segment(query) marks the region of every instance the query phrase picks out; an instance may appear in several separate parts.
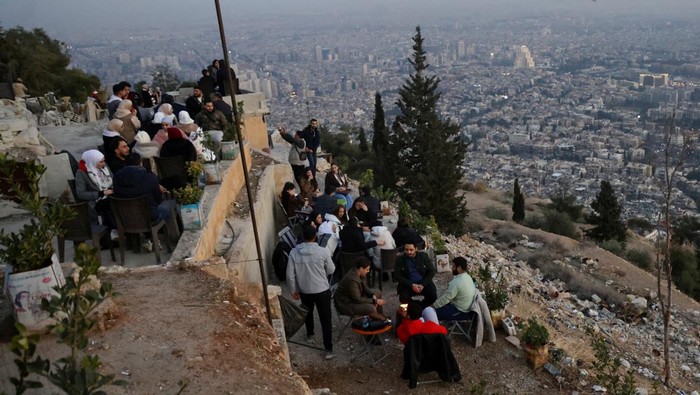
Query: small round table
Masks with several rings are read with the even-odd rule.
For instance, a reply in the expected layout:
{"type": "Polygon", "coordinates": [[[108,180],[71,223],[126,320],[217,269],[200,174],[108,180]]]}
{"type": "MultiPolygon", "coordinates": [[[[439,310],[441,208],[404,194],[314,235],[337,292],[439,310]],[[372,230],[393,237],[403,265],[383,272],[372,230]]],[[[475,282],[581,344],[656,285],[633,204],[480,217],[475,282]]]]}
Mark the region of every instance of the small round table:
{"type": "Polygon", "coordinates": [[[388,325],[382,328],[374,330],[365,330],[352,327],[352,331],[356,334],[360,336],[361,342],[364,344],[365,350],[357,355],[353,357],[351,361],[354,361],[366,355],[370,357],[373,367],[387,357],[388,357],[389,353],[385,346],[384,342],[381,335],[382,335],[390,331],[393,327],[393,325],[388,325]],[[381,352],[376,358],[372,352],[372,343],[378,341],[380,342],[381,352]]]}

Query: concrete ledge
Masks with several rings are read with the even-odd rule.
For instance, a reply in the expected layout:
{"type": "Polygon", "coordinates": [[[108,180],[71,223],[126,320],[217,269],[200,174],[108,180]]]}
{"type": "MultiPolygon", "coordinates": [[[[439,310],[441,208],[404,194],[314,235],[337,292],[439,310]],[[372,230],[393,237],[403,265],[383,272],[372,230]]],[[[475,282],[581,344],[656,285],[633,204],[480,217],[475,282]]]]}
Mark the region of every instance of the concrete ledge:
{"type": "MultiPolygon", "coordinates": [[[[222,184],[206,186],[202,200],[204,217],[203,224],[203,229],[195,231],[184,231],[170,259],[173,263],[188,258],[200,261],[205,260],[214,255],[217,242],[228,213],[229,206],[233,203],[245,182],[241,161],[242,155],[231,161],[221,161],[219,169],[222,176],[222,184]]],[[[248,168],[252,168],[252,158],[249,145],[246,143],[244,147],[248,168]]],[[[227,278],[221,273],[217,274],[211,273],[217,276],[227,278]]]]}

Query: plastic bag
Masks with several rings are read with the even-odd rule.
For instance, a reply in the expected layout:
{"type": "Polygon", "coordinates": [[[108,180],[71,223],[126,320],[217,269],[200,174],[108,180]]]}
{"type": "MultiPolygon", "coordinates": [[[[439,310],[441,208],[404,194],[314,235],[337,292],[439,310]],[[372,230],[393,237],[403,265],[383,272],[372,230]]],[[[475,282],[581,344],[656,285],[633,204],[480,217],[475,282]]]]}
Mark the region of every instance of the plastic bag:
{"type": "Polygon", "coordinates": [[[306,317],[308,313],[308,309],[303,305],[298,305],[292,301],[280,295],[278,296],[284,323],[285,336],[288,338],[292,337],[304,324],[306,317]]]}

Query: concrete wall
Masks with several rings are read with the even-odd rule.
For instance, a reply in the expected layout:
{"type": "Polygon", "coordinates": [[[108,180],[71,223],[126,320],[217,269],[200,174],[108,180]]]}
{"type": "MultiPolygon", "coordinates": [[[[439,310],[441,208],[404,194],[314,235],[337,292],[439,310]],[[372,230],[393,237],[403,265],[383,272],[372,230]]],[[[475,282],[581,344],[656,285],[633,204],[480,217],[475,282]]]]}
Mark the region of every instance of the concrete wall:
{"type": "Polygon", "coordinates": [[[243,119],[243,126],[242,133],[246,141],[250,143],[252,147],[260,150],[266,147],[269,147],[267,129],[267,125],[262,115],[251,115],[244,112],[243,119]]]}
{"type": "MultiPolygon", "coordinates": [[[[254,205],[263,257],[267,273],[271,268],[271,258],[275,246],[278,241],[277,232],[286,221],[277,202],[277,197],[285,182],[293,179],[290,166],[286,164],[276,164],[268,166],[260,177],[254,205]]],[[[261,282],[254,236],[251,222],[248,220],[239,233],[231,249],[232,252],[228,260],[228,274],[239,281],[248,282],[261,282]]]]}
{"type": "MultiPolygon", "coordinates": [[[[222,183],[218,185],[210,185],[206,187],[202,200],[204,217],[203,229],[196,231],[184,231],[170,261],[176,261],[191,257],[197,260],[206,260],[214,254],[216,245],[223,226],[229,211],[229,207],[234,201],[245,182],[240,155],[232,161],[220,161],[220,170],[222,177],[222,183]]],[[[250,154],[250,146],[246,142],[245,149],[248,168],[250,170],[252,162],[252,158],[250,154]]]]}

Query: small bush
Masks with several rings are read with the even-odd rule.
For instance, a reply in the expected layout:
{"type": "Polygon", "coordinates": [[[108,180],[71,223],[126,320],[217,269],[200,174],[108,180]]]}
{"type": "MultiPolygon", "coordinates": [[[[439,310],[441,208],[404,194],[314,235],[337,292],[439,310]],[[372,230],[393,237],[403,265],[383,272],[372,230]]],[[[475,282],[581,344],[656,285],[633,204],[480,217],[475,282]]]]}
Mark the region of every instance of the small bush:
{"type": "Polygon", "coordinates": [[[580,235],[576,226],[570,218],[568,214],[559,212],[555,210],[548,209],[544,211],[544,223],[542,229],[548,232],[553,233],[575,239],[579,239],[580,235]]]}
{"type": "Polygon", "coordinates": [[[517,230],[505,228],[506,229],[499,229],[496,238],[499,242],[503,243],[508,244],[518,241],[522,238],[522,233],[517,231],[517,230]]]}
{"type": "Polygon", "coordinates": [[[625,255],[626,259],[642,269],[649,270],[652,266],[652,257],[650,253],[645,250],[641,249],[629,249],[625,255]]]}
{"type": "Polygon", "coordinates": [[[508,214],[506,210],[493,206],[489,206],[484,209],[484,215],[489,218],[491,219],[500,220],[505,220],[508,218],[508,214]]]}
{"type": "Polygon", "coordinates": [[[465,219],[465,230],[470,233],[482,231],[484,228],[484,224],[481,220],[474,218],[470,216],[465,219]]]}
{"type": "Polygon", "coordinates": [[[606,240],[599,244],[599,247],[618,256],[623,256],[624,250],[624,245],[618,241],[613,239],[609,240],[606,240]]]}
{"type": "Polygon", "coordinates": [[[540,215],[536,214],[528,214],[525,218],[523,225],[532,229],[542,229],[544,225],[544,217],[540,215]]]}
{"type": "Polygon", "coordinates": [[[481,193],[485,193],[488,189],[488,185],[483,181],[477,181],[474,185],[474,192],[481,194],[481,193]]]}

